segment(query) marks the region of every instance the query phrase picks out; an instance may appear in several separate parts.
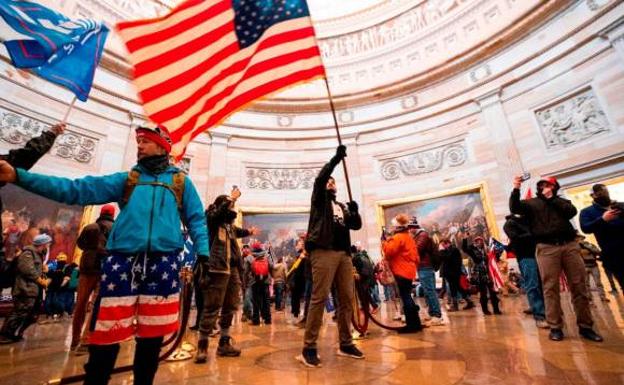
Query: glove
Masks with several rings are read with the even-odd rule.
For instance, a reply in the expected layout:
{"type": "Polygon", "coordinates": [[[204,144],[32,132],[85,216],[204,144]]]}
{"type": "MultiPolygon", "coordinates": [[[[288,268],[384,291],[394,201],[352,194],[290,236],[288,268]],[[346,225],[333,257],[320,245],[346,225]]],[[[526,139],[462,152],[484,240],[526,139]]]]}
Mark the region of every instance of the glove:
{"type": "Polygon", "coordinates": [[[341,159],[345,158],[347,156],[346,151],[346,146],[342,145],[339,145],[336,150],[336,157],[340,158],[341,159]]]}
{"type": "Polygon", "coordinates": [[[351,202],[347,202],[346,204],[350,212],[357,212],[359,208],[359,207],[356,201],[349,201],[351,202]]]}

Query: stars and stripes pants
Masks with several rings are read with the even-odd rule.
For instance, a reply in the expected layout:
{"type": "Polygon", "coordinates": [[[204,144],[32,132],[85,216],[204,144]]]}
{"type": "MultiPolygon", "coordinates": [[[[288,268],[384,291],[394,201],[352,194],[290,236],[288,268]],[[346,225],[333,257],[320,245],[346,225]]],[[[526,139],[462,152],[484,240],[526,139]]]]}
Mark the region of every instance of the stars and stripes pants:
{"type": "Polygon", "coordinates": [[[119,343],[132,337],[147,338],[161,337],[176,331],[179,326],[179,267],[178,254],[142,253],[137,255],[126,255],[112,254],[103,260],[99,294],[96,300],[90,326],[91,334],[89,343],[95,345],[106,345],[119,343]]]}

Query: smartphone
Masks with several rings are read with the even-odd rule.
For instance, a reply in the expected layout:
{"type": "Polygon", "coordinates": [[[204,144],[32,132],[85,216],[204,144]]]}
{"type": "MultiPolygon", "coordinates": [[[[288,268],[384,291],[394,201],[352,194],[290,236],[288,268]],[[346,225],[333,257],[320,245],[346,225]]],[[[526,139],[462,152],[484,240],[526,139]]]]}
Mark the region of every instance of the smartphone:
{"type": "Polygon", "coordinates": [[[524,172],[521,176],[521,181],[523,182],[528,180],[532,177],[531,176],[530,172],[524,172]]]}

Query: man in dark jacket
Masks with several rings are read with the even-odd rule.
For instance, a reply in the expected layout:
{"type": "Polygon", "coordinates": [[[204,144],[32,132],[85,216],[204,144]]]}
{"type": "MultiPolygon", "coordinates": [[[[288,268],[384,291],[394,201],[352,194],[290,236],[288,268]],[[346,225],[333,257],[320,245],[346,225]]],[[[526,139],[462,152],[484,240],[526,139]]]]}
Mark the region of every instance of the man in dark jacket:
{"type": "Polygon", "coordinates": [[[6,344],[18,341],[22,339],[22,335],[26,328],[34,322],[36,313],[36,303],[40,293],[41,288],[47,286],[47,282],[43,277],[43,260],[47,252],[52,239],[48,234],[40,234],[34,238],[33,245],[27,246],[17,258],[17,269],[15,283],[12,291],[12,295],[14,300],[14,307],[11,313],[6,319],[0,331],[0,344],[6,344]]]}
{"type": "Polygon", "coordinates": [[[97,296],[99,285],[101,278],[101,261],[106,255],[106,245],[110,231],[114,222],[115,208],[112,204],[108,204],[101,207],[99,218],[95,222],[84,227],[77,240],[77,246],[81,248],[83,252],[80,259],[79,272],[79,277],[77,291],[77,298],[73,315],[72,326],[72,334],[71,349],[77,353],[86,352],[86,347],[88,339],[88,327],[81,338],[82,330],[87,310],[87,305],[91,296],[97,296]]]}
{"type": "Polygon", "coordinates": [[[516,176],[513,182],[513,190],[510,197],[510,212],[526,216],[531,231],[537,243],[536,248],[537,261],[541,277],[545,300],[546,319],[551,329],[549,338],[554,341],[561,341],[564,337],[562,329],[563,325],[559,283],[561,272],[564,271],[572,292],[572,298],[579,328],[579,332],[582,337],[592,341],[599,342],[604,339],[592,329],[593,321],[589,303],[589,293],[586,284],[584,264],[580,252],[580,246],[575,240],[576,232],[569,221],[575,216],[577,211],[570,201],[557,195],[560,186],[555,178],[542,178],[537,184],[537,198],[520,201],[521,176],[516,176]]]}
{"type": "Polygon", "coordinates": [[[581,210],[580,217],[580,224],[583,232],[594,234],[602,252],[601,257],[605,270],[611,271],[618,281],[624,293],[624,206],[611,200],[607,187],[602,184],[597,184],[592,186],[591,195],[593,199],[592,205],[581,210]]]}
{"type": "Polygon", "coordinates": [[[458,299],[458,293],[466,300],[466,304],[463,310],[474,308],[474,304],[470,297],[470,293],[462,288],[460,284],[460,280],[463,273],[463,263],[462,256],[458,248],[454,246],[449,238],[445,238],[440,241],[440,257],[443,262],[440,274],[449,282],[450,294],[452,301],[452,305],[449,311],[454,312],[459,310],[458,299]]]}
{"type": "Polygon", "coordinates": [[[506,217],[506,221],[503,228],[509,239],[509,243],[506,251],[515,253],[523,280],[523,288],[526,294],[531,312],[539,328],[549,328],[548,324],[545,319],[545,307],[540,275],[535,257],[535,250],[536,246],[535,241],[529,229],[527,220],[521,215],[517,214],[511,214],[506,217]]]}
{"type": "MultiPolygon", "coordinates": [[[[51,149],[57,137],[63,134],[66,126],[64,123],[59,123],[52,126],[49,131],[44,131],[40,136],[30,139],[22,148],[10,150],[8,154],[0,155],[0,160],[6,161],[14,167],[28,170],[33,167],[38,160],[51,149]]],[[[0,237],[3,233],[2,224],[0,220],[0,237]]],[[[3,209],[2,201],[0,198],[0,213],[3,209]]],[[[2,250],[0,257],[4,259],[4,250],[2,250]]],[[[0,183],[1,188],[6,183],[0,183]]],[[[4,245],[3,238],[0,245],[4,245]]]]}
{"type": "Polygon", "coordinates": [[[315,180],[311,201],[310,217],[307,234],[306,249],[310,254],[313,281],[312,294],[306,325],[302,355],[296,358],[308,367],[320,367],[320,361],[318,357],[316,343],[322,323],[326,300],[333,283],[336,287],[338,298],[338,325],[340,340],[339,355],[355,358],[364,358],[363,354],[353,345],[350,327],[351,322],[354,284],[353,269],[350,253],[351,240],[349,231],[361,229],[362,224],[356,201],[351,201],[345,205],[336,201],[336,181],[330,176],[334,169],[346,156],[346,147],[340,145],[337,149],[335,156],[322,168],[315,180]]]}
{"type": "Polygon", "coordinates": [[[204,306],[202,312],[199,330],[198,350],[194,363],[203,363],[207,361],[208,338],[215,326],[219,313],[221,314],[219,323],[221,336],[217,350],[219,356],[235,357],[240,355],[241,351],[233,346],[229,331],[234,315],[240,302],[242,263],[242,258],[237,239],[257,234],[258,230],[254,228],[242,229],[234,225],[237,213],[233,206],[242,193],[235,187],[230,195],[219,195],[206,211],[206,216],[208,227],[210,251],[210,256],[198,266],[198,272],[203,293],[204,306]]]}

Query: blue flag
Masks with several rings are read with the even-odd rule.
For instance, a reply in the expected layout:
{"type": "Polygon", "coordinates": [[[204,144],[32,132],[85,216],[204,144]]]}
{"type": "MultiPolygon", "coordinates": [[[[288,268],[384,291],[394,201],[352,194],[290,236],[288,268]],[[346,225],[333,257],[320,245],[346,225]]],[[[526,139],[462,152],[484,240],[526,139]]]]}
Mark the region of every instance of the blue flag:
{"type": "Polygon", "coordinates": [[[4,43],[10,55],[14,67],[29,69],[34,73],[50,81],[70,89],[80,101],[86,101],[92,85],[95,70],[100,60],[105,41],[109,31],[101,22],[83,19],[79,20],[72,20],[59,13],[33,2],[17,0],[0,0],[0,15],[12,30],[13,34],[4,43]]]}

